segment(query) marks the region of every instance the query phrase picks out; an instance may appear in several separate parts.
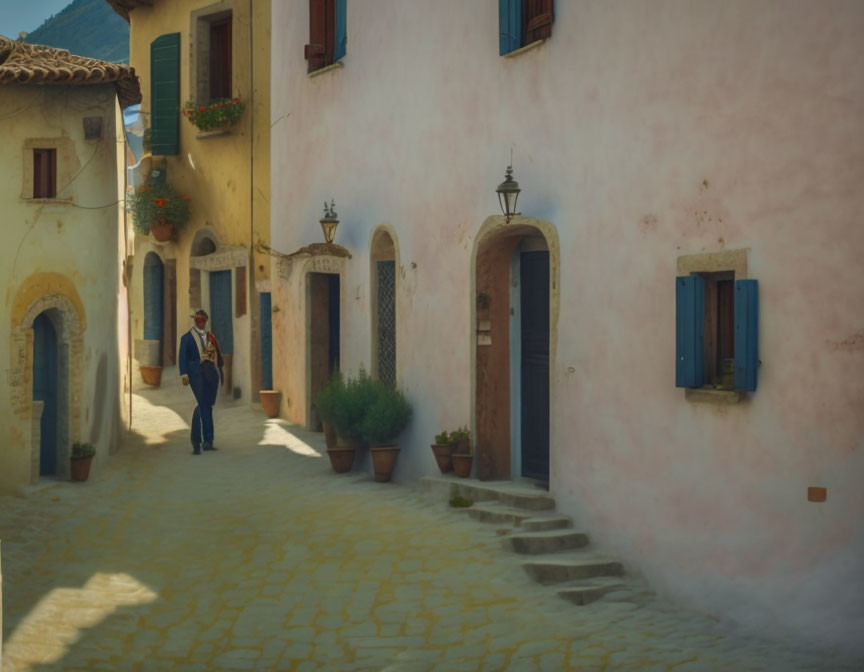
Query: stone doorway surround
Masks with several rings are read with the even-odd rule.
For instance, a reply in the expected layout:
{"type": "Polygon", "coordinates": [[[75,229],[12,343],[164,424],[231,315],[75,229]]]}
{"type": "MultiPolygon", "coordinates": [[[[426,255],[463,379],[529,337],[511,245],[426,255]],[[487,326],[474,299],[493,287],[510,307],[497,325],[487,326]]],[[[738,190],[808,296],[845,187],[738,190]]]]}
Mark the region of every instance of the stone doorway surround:
{"type": "Polygon", "coordinates": [[[81,428],[84,354],[83,333],[86,327],[84,307],[72,282],[63,275],[54,273],[41,273],[29,277],[20,287],[16,295],[11,312],[10,365],[10,394],[12,410],[19,423],[18,430],[30,452],[30,483],[37,483],[39,479],[41,403],[32,400],[33,367],[34,319],[44,311],[51,319],[58,336],[58,361],[59,375],[58,460],[57,477],[69,478],[69,453],[72,442],[81,440],[81,428]]]}
{"type": "Polygon", "coordinates": [[[347,264],[352,255],[347,249],[337,244],[315,243],[304,247],[289,255],[280,255],[276,264],[278,281],[272,286],[272,330],[282,336],[273,340],[274,377],[281,373],[281,380],[274,380],[274,387],[282,389],[281,414],[293,423],[308,426],[312,419],[311,406],[312,365],[309,296],[307,277],[310,273],[337,275],[343,292],[339,310],[340,334],[340,352],[345,353],[346,333],[345,295],[347,264]],[[304,371],[286,372],[279,367],[286,362],[303,362],[304,371]],[[301,359],[296,356],[297,350],[302,347],[304,355],[301,359]]]}
{"type": "MultiPolygon", "coordinates": [[[[481,479],[511,479],[512,475],[510,317],[510,266],[513,253],[524,237],[542,235],[549,250],[550,264],[550,331],[549,354],[550,388],[550,413],[555,407],[557,332],[560,307],[560,246],[557,231],[551,222],[527,217],[513,217],[508,224],[503,216],[498,215],[487,218],[476,235],[471,260],[470,309],[471,313],[470,348],[472,433],[474,438],[476,476],[481,479]]],[[[550,447],[555,445],[555,427],[550,418],[550,447]]],[[[550,452],[550,473],[554,468],[554,453],[550,452]]]]}

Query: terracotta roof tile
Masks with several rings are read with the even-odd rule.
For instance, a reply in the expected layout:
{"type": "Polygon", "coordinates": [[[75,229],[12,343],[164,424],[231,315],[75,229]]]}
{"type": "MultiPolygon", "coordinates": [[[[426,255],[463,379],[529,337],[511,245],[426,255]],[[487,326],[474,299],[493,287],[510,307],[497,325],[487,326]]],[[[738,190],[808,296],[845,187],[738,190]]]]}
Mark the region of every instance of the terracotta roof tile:
{"type": "Polygon", "coordinates": [[[81,85],[115,83],[120,104],[124,108],[141,101],[140,85],[134,69],[129,66],[73,55],[69,51],[45,46],[28,44],[0,36],[0,84],[43,85],[81,85]]]}

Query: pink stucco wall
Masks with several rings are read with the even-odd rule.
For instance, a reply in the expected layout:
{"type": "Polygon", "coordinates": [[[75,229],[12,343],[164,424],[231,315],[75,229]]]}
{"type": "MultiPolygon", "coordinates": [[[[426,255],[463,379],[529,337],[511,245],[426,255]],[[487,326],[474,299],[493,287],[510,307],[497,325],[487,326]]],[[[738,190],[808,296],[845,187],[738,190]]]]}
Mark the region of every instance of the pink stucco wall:
{"type": "MultiPolygon", "coordinates": [[[[600,544],[669,595],[767,632],[860,651],[864,614],[864,402],[864,226],[864,78],[864,5],[856,0],[821,3],[782,0],[615,3],[575,0],[557,3],[552,39],[513,59],[498,56],[497,2],[369,0],[348,6],[348,49],[343,68],[309,79],[302,49],[308,38],[308,2],[293,0],[273,5],[273,247],[286,253],[318,239],[322,201],[334,196],[342,221],[336,239],[354,253],[345,271],[342,367],[370,366],[369,243],[375,227],[388,222],[398,237],[401,269],[397,310],[398,379],[415,403],[416,417],[404,440],[397,479],[407,480],[436,470],[427,444],[440,427],[471,423],[470,291],[472,250],[483,220],[497,212],[495,190],[512,151],[522,213],[553,224],[561,244],[560,315],[552,374],[551,488],[559,503],[600,544]],[[758,389],[746,402],[728,407],[690,402],[674,384],[674,279],[678,255],[748,248],[748,276],[760,280],[760,368],[758,389]],[[827,503],[807,502],[807,486],[827,486],[827,503]]],[[[301,333],[294,343],[282,343],[275,380],[294,374],[290,352],[304,352],[301,333]]]]}

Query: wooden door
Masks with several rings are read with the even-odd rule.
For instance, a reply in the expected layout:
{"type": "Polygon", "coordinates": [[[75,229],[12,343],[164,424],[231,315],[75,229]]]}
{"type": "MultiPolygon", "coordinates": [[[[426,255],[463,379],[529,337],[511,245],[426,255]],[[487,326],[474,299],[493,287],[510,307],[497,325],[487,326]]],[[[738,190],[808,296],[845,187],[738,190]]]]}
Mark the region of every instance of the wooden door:
{"type": "Polygon", "coordinates": [[[40,454],[40,475],[56,475],[57,469],[58,403],[58,341],[56,332],[53,324],[46,314],[42,313],[34,319],[33,399],[44,403],[40,426],[41,431],[40,454]]]}
{"type": "Polygon", "coordinates": [[[521,336],[522,342],[521,365],[521,417],[522,475],[545,482],[549,481],[549,323],[550,319],[549,268],[549,251],[533,251],[521,253],[521,336]]]}

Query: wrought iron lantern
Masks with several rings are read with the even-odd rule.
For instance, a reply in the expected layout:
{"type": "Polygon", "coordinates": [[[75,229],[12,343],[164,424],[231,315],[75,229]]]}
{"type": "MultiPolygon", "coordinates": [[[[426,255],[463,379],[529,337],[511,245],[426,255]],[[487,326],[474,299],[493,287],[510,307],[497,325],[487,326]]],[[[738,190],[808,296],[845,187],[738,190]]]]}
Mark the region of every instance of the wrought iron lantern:
{"type": "Polygon", "coordinates": [[[324,217],[319,220],[324,234],[325,242],[328,244],[332,244],[335,236],[336,229],[339,223],[335,209],[335,203],[332,199],[329,207],[325,200],[324,207],[324,217]]]}
{"type": "Polygon", "coordinates": [[[516,205],[520,191],[519,185],[513,178],[512,165],[508,165],[505,175],[505,181],[500,184],[496,189],[499,199],[499,203],[502,211],[505,216],[505,221],[508,223],[513,216],[517,216],[522,214],[516,211],[516,205]]]}

